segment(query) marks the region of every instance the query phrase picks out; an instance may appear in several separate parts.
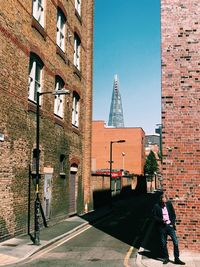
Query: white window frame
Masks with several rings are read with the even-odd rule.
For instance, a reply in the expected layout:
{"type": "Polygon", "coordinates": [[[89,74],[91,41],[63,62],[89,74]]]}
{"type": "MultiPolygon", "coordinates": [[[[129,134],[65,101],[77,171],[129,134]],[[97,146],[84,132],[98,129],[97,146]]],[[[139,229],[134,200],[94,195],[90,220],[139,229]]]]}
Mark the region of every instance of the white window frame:
{"type": "Polygon", "coordinates": [[[66,22],[66,18],[62,11],[59,8],[57,11],[57,29],[56,42],[58,46],[63,50],[61,51],[65,51],[65,39],[66,33],[65,35],[66,22]]]}
{"type": "MultiPolygon", "coordinates": [[[[54,106],[54,114],[60,117],[61,118],[65,117],[64,116],[64,95],[55,95],[54,106]]],[[[64,83],[62,79],[58,77],[56,77],[55,82],[55,88],[56,92],[58,90],[63,90],[64,88],[64,83]]]]}
{"type": "Polygon", "coordinates": [[[81,48],[81,42],[78,36],[78,35],[75,34],[74,37],[74,64],[77,69],[80,70],[80,64],[81,48]]]}
{"type": "Polygon", "coordinates": [[[74,94],[73,97],[72,112],[72,124],[73,126],[78,128],[79,126],[79,117],[80,103],[80,99],[78,95],[76,94],[74,94]]]}
{"type": "MultiPolygon", "coordinates": [[[[30,58],[29,76],[28,96],[28,99],[36,103],[37,99],[37,91],[40,92],[41,92],[42,84],[43,66],[41,62],[35,57],[32,54],[30,58]],[[39,80],[37,80],[36,73],[37,75],[37,71],[39,71],[39,80]]],[[[40,100],[40,105],[41,103],[41,98],[40,100]]]]}
{"type": "Polygon", "coordinates": [[[44,29],[44,1],[46,0],[33,0],[33,16],[40,24],[44,29]]]}
{"type": "Polygon", "coordinates": [[[75,8],[79,15],[81,16],[81,0],[75,0],[75,8]]]}

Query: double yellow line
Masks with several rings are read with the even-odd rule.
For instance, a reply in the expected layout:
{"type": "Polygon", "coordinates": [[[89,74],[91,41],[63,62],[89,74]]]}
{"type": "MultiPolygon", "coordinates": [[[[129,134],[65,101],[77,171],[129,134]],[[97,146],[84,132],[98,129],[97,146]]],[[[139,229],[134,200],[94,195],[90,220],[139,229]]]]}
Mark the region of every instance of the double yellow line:
{"type": "Polygon", "coordinates": [[[138,249],[134,248],[136,247],[131,246],[128,251],[124,259],[124,266],[127,267],[131,267],[129,263],[129,260],[132,254],[133,253],[137,253],[138,249]]]}

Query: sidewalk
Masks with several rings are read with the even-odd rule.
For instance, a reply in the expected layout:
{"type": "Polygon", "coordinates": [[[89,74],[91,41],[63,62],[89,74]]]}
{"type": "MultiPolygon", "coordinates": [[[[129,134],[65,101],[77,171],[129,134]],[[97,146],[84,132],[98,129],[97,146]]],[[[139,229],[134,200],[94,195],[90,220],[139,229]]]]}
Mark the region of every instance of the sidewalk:
{"type": "MultiPolygon", "coordinates": [[[[170,261],[168,264],[164,265],[163,264],[161,260],[157,259],[148,258],[140,253],[144,253],[144,251],[141,247],[137,255],[136,263],[138,266],[139,267],[164,267],[162,266],[170,267],[181,266],[183,265],[175,265],[173,262],[174,258],[172,253],[170,253],[170,261]]],[[[200,267],[200,253],[188,251],[183,251],[181,254],[180,259],[186,263],[184,266],[187,267],[200,267]]]]}
{"type": "Polygon", "coordinates": [[[41,250],[63,238],[74,234],[88,225],[88,224],[93,223],[98,220],[111,213],[111,209],[109,207],[105,207],[89,213],[84,215],[81,217],[75,216],[67,219],[53,226],[46,228],[42,228],[40,232],[40,246],[33,245],[33,244],[28,235],[24,235],[13,238],[0,243],[0,266],[8,265],[20,262],[26,259],[35,253],[41,250]]]}

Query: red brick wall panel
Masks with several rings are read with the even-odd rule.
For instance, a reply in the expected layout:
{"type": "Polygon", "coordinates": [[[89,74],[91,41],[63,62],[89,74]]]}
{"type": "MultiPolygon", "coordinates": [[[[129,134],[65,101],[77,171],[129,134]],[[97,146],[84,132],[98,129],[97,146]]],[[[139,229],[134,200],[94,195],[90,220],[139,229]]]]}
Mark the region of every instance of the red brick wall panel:
{"type": "Polygon", "coordinates": [[[180,243],[182,248],[187,248],[196,250],[200,250],[199,242],[200,224],[200,208],[199,204],[200,186],[200,129],[199,125],[200,121],[200,25],[199,21],[200,3],[198,0],[161,0],[161,21],[162,43],[162,113],[163,135],[163,167],[164,187],[170,198],[174,199],[179,223],[178,228],[178,234],[180,237],[180,243]]]}

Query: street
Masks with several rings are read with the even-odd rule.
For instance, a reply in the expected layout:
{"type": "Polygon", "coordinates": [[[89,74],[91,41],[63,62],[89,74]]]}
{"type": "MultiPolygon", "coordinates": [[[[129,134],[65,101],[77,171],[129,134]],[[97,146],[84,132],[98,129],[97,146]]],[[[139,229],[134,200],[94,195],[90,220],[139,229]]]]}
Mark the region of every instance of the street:
{"type": "Polygon", "coordinates": [[[58,267],[67,266],[130,266],[137,266],[134,262],[136,251],[132,246],[136,247],[137,245],[138,236],[140,236],[142,227],[146,218],[151,214],[151,209],[156,200],[157,195],[153,194],[151,195],[135,196],[129,199],[117,202],[113,204],[113,212],[108,216],[104,218],[93,226],[89,225],[82,233],[69,239],[63,240],[58,244],[55,244],[35,255],[27,261],[11,266],[41,266],[60,266],[58,267]]]}

